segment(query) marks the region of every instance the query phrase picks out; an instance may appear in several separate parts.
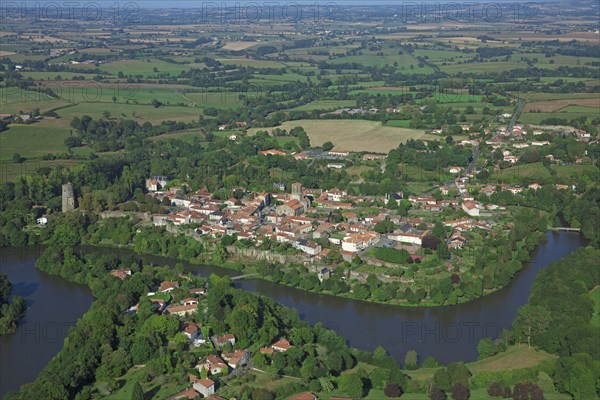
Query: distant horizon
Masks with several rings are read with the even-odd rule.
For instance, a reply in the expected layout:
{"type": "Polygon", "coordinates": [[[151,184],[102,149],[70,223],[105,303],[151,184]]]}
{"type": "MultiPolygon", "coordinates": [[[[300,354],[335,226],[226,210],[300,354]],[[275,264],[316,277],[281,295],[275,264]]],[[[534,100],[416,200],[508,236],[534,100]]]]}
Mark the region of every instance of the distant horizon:
{"type": "MultiPolygon", "coordinates": [[[[331,4],[349,6],[386,6],[429,3],[452,3],[460,5],[468,5],[483,4],[478,2],[470,0],[463,1],[449,0],[295,0],[287,1],[265,0],[176,0],[172,1],[158,0],[124,0],[120,1],[108,0],[100,0],[76,2],[45,0],[24,0],[22,1],[14,1],[2,2],[8,6],[19,5],[32,6],[38,4],[42,5],[52,3],[60,5],[65,4],[71,4],[75,7],[93,3],[102,4],[136,4],[141,8],[177,9],[180,8],[201,8],[207,4],[217,5],[234,6],[237,4],[241,6],[253,4],[259,6],[263,5],[280,6],[295,4],[308,6],[316,4],[323,5],[331,4]]],[[[534,2],[523,1],[522,4],[549,3],[563,3],[566,1],[560,0],[539,0],[534,2]]],[[[495,0],[487,3],[516,3],[512,0],[495,0]]]]}

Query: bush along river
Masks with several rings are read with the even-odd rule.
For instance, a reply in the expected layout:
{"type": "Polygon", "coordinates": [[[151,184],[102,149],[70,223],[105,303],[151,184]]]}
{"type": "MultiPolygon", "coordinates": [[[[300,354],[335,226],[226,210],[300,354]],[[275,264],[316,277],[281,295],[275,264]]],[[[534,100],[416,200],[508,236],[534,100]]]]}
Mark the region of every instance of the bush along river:
{"type": "MultiPolygon", "coordinates": [[[[477,359],[477,344],[482,337],[497,337],[503,329],[509,329],[518,309],[527,302],[533,280],[539,271],[585,245],[585,239],[576,233],[562,232],[546,232],[547,240],[540,243],[529,262],[517,273],[509,285],[498,291],[467,303],[442,307],[407,307],[372,303],[303,291],[259,279],[237,280],[236,287],[265,295],[284,305],[297,309],[302,318],[312,324],[319,322],[346,338],[350,346],[370,351],[381,345],[401,363],[408,350],[416,350],[422,360],[429,355],[444,363],[461,360],[468,362],[477,359]]],[[[35,269],[35,259],[40,253],[27,248],[3,249],[0,271],[6,273],[14,286],[14,293],[24,297],[30,306],[25,320],[14,335],[3,339],[0,344],[0,395],[34,379],[54,354],[59,351],[71,325],[88,309],[93,299],[89,290],[83,286],[67,282],[58,277],[49,276],[35,269]]],[[[212,274],[234,276],[235,271],[217,267],[196,265],[163,257],[144,255],[135,255],[148,263],[173,266],[179,263],[187,270],[206,277],[212,274]]],[[[134,255],[133,251],[88,247],[83,247],[81,251],[95,251],[134,255]]]]}

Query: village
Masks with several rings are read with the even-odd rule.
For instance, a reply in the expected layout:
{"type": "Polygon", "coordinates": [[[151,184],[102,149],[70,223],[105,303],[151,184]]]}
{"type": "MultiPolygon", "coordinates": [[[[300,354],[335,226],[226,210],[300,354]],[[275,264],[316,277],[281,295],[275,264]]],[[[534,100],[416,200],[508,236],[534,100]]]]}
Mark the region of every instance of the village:
{"type": "MultiPolygon", "coordinates": [[[[206,287],[188,287],[193,284],[191,277],[179,274],[180,280],[162,281],[155,291],[147,293],[147,298],[154,309],[160,314],[178,321],[180,328],[178,335],[185,340],[185,344],[194,355],[198,354],[197,362],[194,368],[195,372],[189,374],[189,388],[169,397],[169,400],[186,399],[195,399],[199,396],[212,400],[226,400],[222,396],[215,395],[215,391],[229,380],[253,370],[260,372],[264,372],[253,365],[252,358],[254,354],[247,348],[240,348],[235,335],[229,331],[221,335],[211,335],[212,329],[208,326],[198,322],[197,313],[205,311],[205,299],[208,293],[206,287]]],[[[267,347],[261,347],[254,353],[259,353],[269,362],[276,353],[284,353],[294,347],[286,337],[280,337],[267,347]]],[[[131,269],[123,268],[110,271],[110,275],[122,280],[130,279],[133,274],[131,269]]],[[[310,392],[302,392],[288,397],[287,400],[317,400],[316,396],[310,392]]],[[[124,312],[127,314],[137,314],[141,310],[140,302],[124,312]]],[[[341,400],[351,398],[337,398],[341,400]]]]}

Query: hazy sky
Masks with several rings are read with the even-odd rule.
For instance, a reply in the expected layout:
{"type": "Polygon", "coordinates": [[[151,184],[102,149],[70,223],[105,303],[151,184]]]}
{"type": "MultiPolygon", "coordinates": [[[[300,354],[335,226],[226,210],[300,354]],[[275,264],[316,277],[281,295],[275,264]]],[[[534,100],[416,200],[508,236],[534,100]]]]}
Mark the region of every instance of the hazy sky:
{"type": "MultiPolygon", "coordinates": [[[[259,6],[263,5],[268,6],[277,5],[282,6],[289,4],[313,5],[317,3],[322,6],[326,4],[351,5],[395,5],[400,6],[408,4],[435,3],[445,3],[468,4],[477,3],[477,1],[469,0],[360,0],[1,0],[0,4],[45,4],[52,3],[59,4],[64,3],[75,4],[84,5],[88,3],[96,3],[102,5],[119,3],[121,6],[128,3],[136,3],[139,7],[164,8],[184,8],[193,7],[200,8],[208,3],[231,5],[238,4],[242,5],[252,3],[259,6]]],[[[494,0],[493,3],[514,3],[514,0],[494,0]]],[[[534,3],[549,2],[548,0],[538,0],[534,3]]]]}

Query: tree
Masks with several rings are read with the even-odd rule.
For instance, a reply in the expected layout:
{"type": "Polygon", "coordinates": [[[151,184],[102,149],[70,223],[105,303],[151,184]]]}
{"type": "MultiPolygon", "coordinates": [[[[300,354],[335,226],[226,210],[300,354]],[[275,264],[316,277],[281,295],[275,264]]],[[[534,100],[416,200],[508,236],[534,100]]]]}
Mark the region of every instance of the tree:
{"type": "Polygon", "coordinates": [[[433,250],[437,249],[441,241],[438,237],[432,235],[428,235],[424,237],[422,241],[422,245],[424,248],[428,248],[433,250]]]}
{"type": "Polygon", "coordinates": [[[471,373],[464,363],[465,362],[453,362],[447,365],[447,369],[450,380],[452,384],[460,383],[468,386],[469,379],[472,375],[471,373]]]}
{"type": "Polygon", "coordinates": [[[446,400],[447,398],[446,394],[440,388],[436,386],[432,386],[429,395],[430,400],[446,400]]]}
{"type": "Polygon", "coordinates": [[[431,356],[427,356],[429,357],[426,357],[421,366],[423,368],[436,368],[440,366],[440,363],[431,356]]]}
{"type": "Polygon", "coordinates": [[[300,369],[300,374],[305,381],[308,381],[313,378],[316,377],[317,373],[317,361],[315,357],[311,356],[308,356],[304,361],[301,368],[300,369]]]}
{"type": "Polygon", "coordinates": [[[341,391],[348,395],[352,397],[359,398],[363,396],[363,381],[361,377],[356,373],[351,374],[345,374],[340,377],[339,382],[339,387],[341,391]]]}
{"type": "Polygon", "coordinates": [[[371,386],[376,389],[384,389],[387,384],[390,383],[390,371],[389,369],[377,367],[370,372],[369,377],[371,382],[371,386]]]}
{"type": "Polygon", "coordinates": [[[487,392],[489,396],[494,397],[502,397],[507,398],[511,396],[511,391],[509,387],[508,386],[504,387],[499,383],[497,382],[492,382],[488,388],[487,392]]]}
{"type": "Polygon", "coordinates": [[[387,358],[388,355],[386,349],[381,346],[377,346],[375,350],[374,351],[374,360],[378,361],[382,361],[387,358]]]}
{"type": "Polygon", "coordinates": [[[391,398],[397,398],[402,396],[403,392],[399,385],[398,385],[394,383],[391,383],[385,386],[384,392],[385,396],[391,398]]]}
{"type": "MultiPolygon", "coordinates": [[[[515,385],[513,392],[513,400],[544,400],[543,392],[540,387],[536,384],[531,382],[520,382],[515,385]]],[[[594,397],[596,395],[594,392],[594,397]]]]}
{"type": "Polygon", "coordinates": [[[519,309],[516,317],[513,323],[513,330],[516,340],[520,342],[527,342],[529,348],[531,346],[531,341],[532,337],[543,334],[547,329],[551,321],[551,313],[543,307],[526,304],[519,309]]]}
{"type": "Polygon", "coordinates": [[[131,400],[144,400],[144,392],[139,382],[136,382],[133,387],[132,393],[131,396],[131,400]]]}
{"type": "Polygon", "coordinates": [[[416,370],[418,367],[418,356],[415,350],[409,350],[406,354],[405,358],[404,367],[405,369],[410,370],[416,370]]]}
{"type": "Polygon", "coordinates": [[[449,375],[447,369],[443,368],[436,371],[433,376],[433,383],[437,389],[438,388],[445,390],[449,390],[451,388],[452,382],[449,375]]]}
{"type": "Polygon", "coordinates": [[[497,353],[496,346],[493,340],[492,340],[488,338],[484,338],[479,341],[477,348],[478,354],[479,354],[479,358],[480,360],[494,355],[497,353]]]}
{"type": "Polygon", "coordinates": [[[597,390],[595,382],[600,382],[600,364],[592,358],[589,354],[579,353],[570,356],[561,356],[558,360],[553,378],[556,388],[561,392],[568,393],[576,399],[582,399],[593,398],[597,396],[596,390],[597,390]]]}
{"type": "Polygon", "coordinates": [[[332,142],[330,141],[326,141],[328,142],[323,143],[322,147],[323,151],[330,151],[334,146],[332,142]]]}
{"type": "Polygon", "coordinates": [[[452,386],[451,392],[451,396],[453,400],[468,400],[470,397],[470,392],[467,386],[461,383],[457,383],[452,386]]]}
{"type": "Polygon", "coordinates": [[[24,156],[23,158],[19,153],[14,153],[12,159],[14,163],[19,163],[19,164],[24,162],[25,160],[24,156]]]}
{"type": "Polygon", "coordinates": [[[375,225],[374,229],[377,233],[384,234],[393,232],[395,229],[395,224],[391,220],[387,219],[384,220],[379,222],[375,225]]]}

